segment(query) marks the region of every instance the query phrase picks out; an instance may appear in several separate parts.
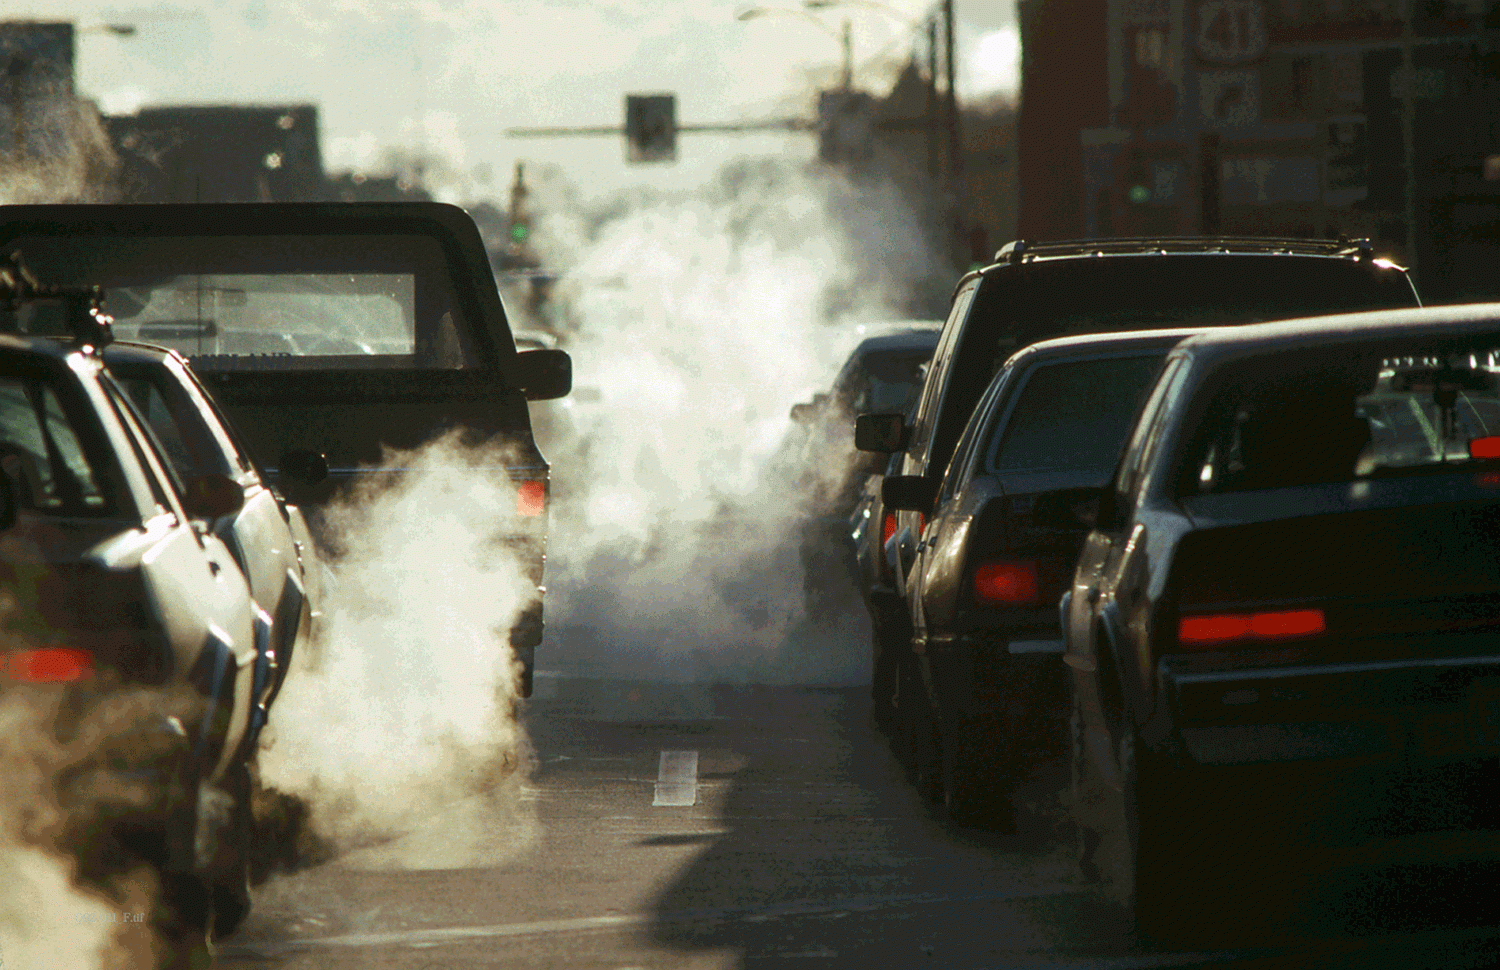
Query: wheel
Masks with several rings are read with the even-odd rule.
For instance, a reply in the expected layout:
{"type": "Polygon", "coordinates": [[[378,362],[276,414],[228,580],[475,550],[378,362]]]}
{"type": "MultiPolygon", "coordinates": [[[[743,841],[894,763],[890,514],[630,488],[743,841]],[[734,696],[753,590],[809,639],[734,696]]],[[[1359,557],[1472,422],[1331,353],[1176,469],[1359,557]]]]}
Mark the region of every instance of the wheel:
{"type": "Polygon", "coordinates": [[[1081,873],[1087,882],[1097,884],[1104,880],[1096,856],[1101,843],[1101,835],[1097,813],[1103,794],[1093,782],[1087,763],[1084,736],[1084,724],[1080,701],[1075,693],[1069,719],[1071,816],[1073,824],[1076,857],[1081,873]]]}
{"type": "Polygon", "coordinates": [[[1122,800],[1126,856],[1119,893],[1129,904],[1138,933],[1149,940],[1172,944],[1200,938],[1208,928],[1210,894],[1201,890],[1217,883],[1205,873],[1210,853],[1211,819],[1206,818],[1202,788],[1186,770],[1169,765],[1164,758],[1146,749],[1133,732],[1123,732],[1119,748],[1123,783],[1122,800]]]}
{"type": "Polygon", "coordinates": [[[872,625],[872,681],[871,686],[872,718],[877,730],[888,735],[893,731],[896,715],[896,696],[899,673],[897,662],[899,644],[893,643],[885,622],[876,617],[872,625]]]}
{"type": "Polygon", "coordinates": [[[925,802],[940,803],[944,800],[943,760],[935,718],[916,657],[908,655],[899,666],[898,675],[896,723],[897,729],[893,742],[910,782],[925,802]]]}
{"type": "Polygon", "coordinates": [[[1002,737],[998,721],[991,718],[963,718],[943,725],[946,729],[941,740],[943,776],[943,803],[949,818],[960,825],[1007,833],[1015,831],[1014,780],[1009,755],[1014,739],[1002,737]]]}
{"type": "Polygon", "coordinates": [[[211,903],[213,911],[213,935],[220,938],[229,936],[242,924],[250,909],[250,848],[253,824],[251,775],[249,765],[242,762],[232,769],[225,786],[234,803],[232,820],[222,833],[220,846],[211,871],[211,903]]]}

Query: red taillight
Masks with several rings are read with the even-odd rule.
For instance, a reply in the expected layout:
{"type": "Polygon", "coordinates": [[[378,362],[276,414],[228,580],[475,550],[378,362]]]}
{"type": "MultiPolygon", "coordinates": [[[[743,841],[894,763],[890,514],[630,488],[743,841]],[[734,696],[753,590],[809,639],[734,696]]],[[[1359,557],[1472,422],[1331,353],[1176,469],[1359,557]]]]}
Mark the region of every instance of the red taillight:
{"type": "Polygon", "coordinates": [[[1469,440],[1469,451],[1471,458],[1480,459],[1491,459],[1500,458],[1500,436],[1489,436],[1469,440]]]}
{"type": "Polygon", "coordinates": [[[1323,633],[1326,628],[1324,612],[1320,609],[1296,610],[1238,614],[1220,614],[1182,617],[1179,621],[1178,641],[1181,645],[1191,648],[1207,648],[1238,640],[1278,640],[1313,636],[1323,633]]]}
{"type": "Polygon", "coordinates": [[[887,512],[884,517],[882,532],[882,547],[889,542],[896,530],[896,518],[895,514],[891,512],[887,512]]]}
{"type": "Polygon", "coordinates": [[[517,501],[517,515],[529,517],[543,515],[546,510],[546,483],[541,480],[527,480],[519,483],[517,501]]]}
{"type": "Polygon", "coordinates": [[[1035,562],[988,562],[977,567],[974,573],[974,592],[979,601],[988,603],[1029,604],[1038,602],[1039,596],[1035,562]]]}
{"type": "Polygon", "coordinates": [[[85,651],[69,648],[43,648],[13,651],[4,657],[4,670],[10,679],[32,683],[77,681],[89,675],[92,670],[92,656],[85,651]]]}

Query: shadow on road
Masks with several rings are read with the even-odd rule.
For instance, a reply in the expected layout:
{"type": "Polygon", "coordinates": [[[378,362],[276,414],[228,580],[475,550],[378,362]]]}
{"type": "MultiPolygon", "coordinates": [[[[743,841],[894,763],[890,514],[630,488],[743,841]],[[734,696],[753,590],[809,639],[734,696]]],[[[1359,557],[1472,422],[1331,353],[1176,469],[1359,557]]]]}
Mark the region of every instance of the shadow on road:
{"type": "Polygon", "coordinates": [[[951,827],[918,801],[880,739],[869,729],[866,690],[719,689],[712,698],[718,723],[749,722],[757,729],[733,731],[745,760],[722,796],[722,834],[691,837],[705,848],[656,899],[651,942],[683,951],[734,953],[745,968],[813,958],[821,967],[992,967],[1045,965],[1103,967],[1474,967],[1492,965],[1500,943],[1492,899],[1500,858],[1484,835],[1462,832],[1354,847],[1341,853],[1296,855],[1291,840],[1276,848],[1275,823],[1238,848],[1272,855],[1228,854],[1225,868],[1203,873],[1202,892],[1221,899],[1223,918],[1203,938],[1170,946],[1134,939],[1121,912],[1076,874],[1059,799],[1067,772],[1049,771],[1032,777],[1017,835],[1001,837],[951,827]]]}

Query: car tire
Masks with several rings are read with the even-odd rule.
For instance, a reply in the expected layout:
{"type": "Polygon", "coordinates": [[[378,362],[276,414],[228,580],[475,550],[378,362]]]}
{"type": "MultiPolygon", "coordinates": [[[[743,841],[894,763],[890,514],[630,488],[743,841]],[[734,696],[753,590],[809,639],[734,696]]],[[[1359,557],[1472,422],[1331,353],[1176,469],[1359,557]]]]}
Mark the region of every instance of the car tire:
{"type": "Polygon", "coordinates": [[[1216,884],[1207,872],[1209,823],[1205,817],[1201,787],[1187,770],[1173,766],[1166,759],[1145,747],[1134,732],[1122,732],[1119,748],[1125,845],[1125,858],[1119,895],[1128,903],[1138,935],[1151,942],[1171,945],[1190,942],[1202,933],[1211,914],[1205,908],[1208,895],[1199,888],[1216,884]]]}
{"type": "Polygon", "coordinates": [[[238,929],[250,912],[250,851],[253,824],[251,772],[248,764],[241,762],[232,769],[225,785],[234,802],[234,816],[227,832],[212,874],[211,904],[213,909],[213,932],[215,937],[227,937],[238,929]]]}
{"type": "Polygon", "coordinates": [[[960,825],[1002,833],[1015,832],[1014,786],[1008,755],[1012,740],[1000,736],[999,725],[983,718],[963,718],[944,722],[945,731],[942,739],[943,803],[949,819],[960,825]]]}
{"type": "Polygon", "coordinates": [[[1088,766],[1081,704],[1075,692],[1069,722],[1070,754],[1070,812],[1075,843],[1075,857],[1082,875],[1087,883],[1100,884],[1104,879],[1096,857],[1102,841],[1097,808],[1103,800],[1102,792],[1094,781],[1088,766]]]}
{"type": "Polygon", "coordinates": [[[897,637],[893,636],[888,622],[876,613],[872,627],[872,651],[871,716],[877,730],[889,736],[893,732],[896,722],[896,699],[899,670],[898,662],[899,652],[907,644],[897,642],[897,637]]]}
{"type": "Polygon", "coordinates": [[[916,657],[909,654],[900,665],[897,692],[897,734],[894,740],[898,755],[906,770],[909,781],[924,802],[938,804],[944,800],[943,759],[935,717],[916,657]]]}

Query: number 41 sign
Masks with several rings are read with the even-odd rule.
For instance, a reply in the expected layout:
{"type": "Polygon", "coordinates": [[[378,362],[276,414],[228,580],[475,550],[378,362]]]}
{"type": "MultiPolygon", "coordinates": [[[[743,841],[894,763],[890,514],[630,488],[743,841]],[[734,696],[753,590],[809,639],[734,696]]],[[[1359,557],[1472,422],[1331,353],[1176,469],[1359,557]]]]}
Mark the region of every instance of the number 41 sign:
{"type": "Polygon", "coordinates": [[[1267,41],[1264,7],[1260,0],[1204,0],[1198,5],[1195,44],[1198,55],[1205,60],[1217,63],[1232,63],[1256,60],[1265,53],[1267,41]]]}

